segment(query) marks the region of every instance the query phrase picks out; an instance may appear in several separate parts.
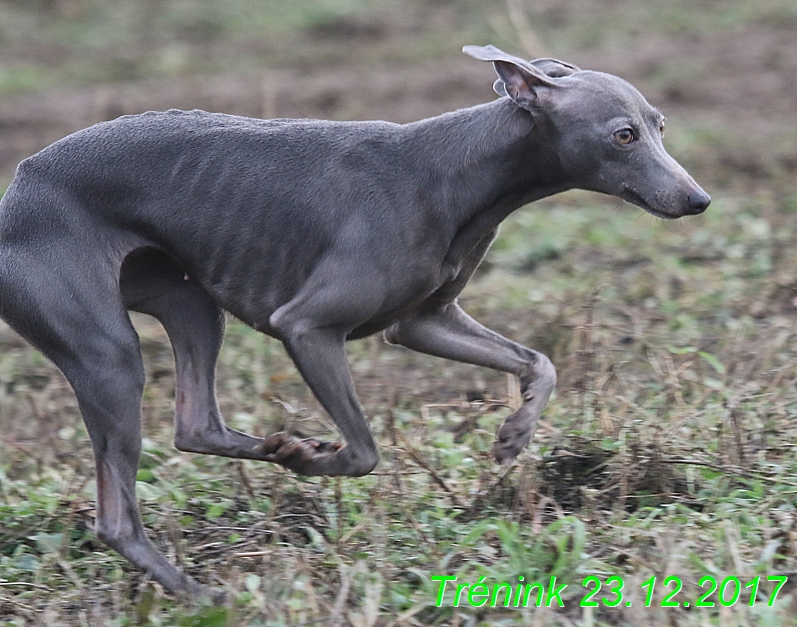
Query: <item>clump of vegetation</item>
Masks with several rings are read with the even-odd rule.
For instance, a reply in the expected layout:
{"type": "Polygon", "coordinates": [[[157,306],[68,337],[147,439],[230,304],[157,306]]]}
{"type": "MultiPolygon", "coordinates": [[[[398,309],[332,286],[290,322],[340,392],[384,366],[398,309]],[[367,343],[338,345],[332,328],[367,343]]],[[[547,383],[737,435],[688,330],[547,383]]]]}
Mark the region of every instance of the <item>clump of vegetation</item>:
{"type": "MultiPolygon", "coordinates": [[[[390,627],[401,625],[793,625],[797,568],[797,370],[797,198],[791,185],[787,132],[773,144],[745,143],[720,123],[736,114],[716,97],[710,107],[688,100],[690,81],[702,82],[701,95],[714,93],[703,66],[729,37],[779,37],[794,15],[793,2],[773,2],[764,9],[736,0],[718,11],[683,1],[661,11],[632,2],[514,3],[485,8],[466,0],[441,3],[334,0],[324,3],[43,0],[0,6],[0,93],[43,91],[60,84],[181,77],[291,59],[297,73],[308,63],[353,64],[351,91],[361,90],[363,62],[417,66],[418,82],[429,74],[428,52],[476,37],[516,43],[534,41],[560,56],[597,55],[609,69],[619,46],[630,46],[641,54],[622,53],[628,78],[644,80],[652,94],[672,104],[666,143],[715,197],[706,215],[666,224],[583,192],[548,199],[513,215],[461,300],[467,310],[490,326],[551,356],[559,371],[559,387],[527,452],[510,467],[496,466],[490,454],[495,431],[517,400],[516,386],[503,375],[391,348],[376,338],[355,342],[348,348],[356,383],[383,453],[375,474],[358,479],[300,478],[276,466],[178,453],[171,444],[174,378],[171,352],[162,329],[146,317],[136,317],[148,374],[143,413],[145,440],[137,487],[146,527],[162,551],[203,582],[226,587],[235,597],[227,607],[182,607],[98,541],[92,530],[95,491],[91,450],[73,395],[58,371],[5,327],[0,325],[0,625],[341,625],[390,627]],[[522,607],[436,603],[440,575],[471,583],[559,581],[563,606],[522,607]],[[669,65],[644,65],[645,40],[693,47],[690,73],[669,65]],[[714,593],[714,607],[695,607],[706,577],[749,584],[759,577],[754,604],[747,586],[733,605],[714,593]],[[683,589],[664,607],[665,578],[678,576],[683,589]],[[594,584],[601,582],[596,607],[580,605],[594,584]],[[611,577],[623,578],[622,603],[613,602],[611,577]],[[778,575],[789,579],[769,605],[778,575]]],[[[218,369],[220,403],[231,425],[261,435],[283,428],[329,438],[333,429],[279,343],[231,320],[218,369]]],[[[784,43],[767,63],[781,73],[796,53],[784,43]]],[[[756,129],[771,138],[779,128],[776,119],[756,129]]],[[[436,98],[448,69],[427,90],[436,98]]],[[[346,116],[330,101],[329,115],[346,116]]]]}

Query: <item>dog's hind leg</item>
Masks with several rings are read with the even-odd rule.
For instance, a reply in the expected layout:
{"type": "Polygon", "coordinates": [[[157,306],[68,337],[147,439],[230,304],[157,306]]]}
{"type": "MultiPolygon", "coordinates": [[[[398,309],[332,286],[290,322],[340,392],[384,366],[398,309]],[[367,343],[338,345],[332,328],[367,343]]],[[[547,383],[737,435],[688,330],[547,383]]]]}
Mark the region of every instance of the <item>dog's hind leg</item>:
{"type": "Polygon", "coordinates": [[[222,418],[215,395],[215,368],[224,333],[225,323],[223,312],[204,288],[185,274],[176,262],[163,252],[152,248],[145,248],[132,252],[121,266],[120,285],[125,304],[129,309],[151,315],[161,322],[169,337],[174,351],[176,373],[175,408],[175,446],[182,451],[217,455],[235,458],[266,459],[262,449],[263,440],[229,428],[222,418]]]}
{"type": "Polygon", "coordinates": [[[195,596],[204,592],[200,585],[167,561],[148,540],[138,513],[135,492],[135,483],[141,447],[140,403],[144,384],[144,372],[137,335],[122,303],[113,264],[95,257],[87,259],[86,251],[77,249],[59,250],[53,242],[46,251],[29,252],[29,246],[7,246],[0,250],[0,292],[3,296],[2,315],[7,322],[55,363],[65,375],[75,392],[94,450],[97,478],[97,509],[96,532],[103,541],[174,593],[195,596]]]}

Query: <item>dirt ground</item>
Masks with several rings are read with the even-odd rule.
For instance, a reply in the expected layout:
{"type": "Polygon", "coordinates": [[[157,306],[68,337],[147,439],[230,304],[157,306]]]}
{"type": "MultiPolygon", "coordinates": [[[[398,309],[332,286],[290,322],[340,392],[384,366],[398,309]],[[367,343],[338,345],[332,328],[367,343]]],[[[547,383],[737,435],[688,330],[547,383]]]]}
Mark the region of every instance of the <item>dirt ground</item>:
{"type": "MultiPolygon", "coordinates": [[[[343,119],[382,119],[403,123],[491,99],[492,69],[460,54],[458,40],[443,57],[415,63],[397,62],[367,63],[364,55],[350,54],[315,64],[302,63],[257,73],[229,74],[144,83],[106,84],[16,97],[0,101],[0,180],[10,180],[17,162],[54,141],[90,124],[126,114],[171,108],[202,109],[256,117],[309,117],[343,119]]],[[[716,154],[703,155],[702,163],[713,163],[725,171],[713,173],[724,180],[738,176],[757,179],[797,174],[797,156],[794,151],[797,109],[797,39],[789,24],[755,24],[737,32],[679,36],[671,34],[644,38],[629,49],[602,48],[571,52],[565,59],[586,68],[614,73],[635,84],[651,102],[674,120],[724,135],[716,154]]],[[[361,45],[367,49],[391,44],[370,39],[361,45]]],[[[543,48],[538,56],[550,54],[543,48]]]]}
{"type": "MultiPolygon", "coordinates": [[[[794,22],[747,18],[731,29],[668,30],[615,42],[566,43],[543,31],[519,37],[533,56],[556,56],[585,68],[610,72],[629,80],[668,117],[667,147],[718,201],[713,208],[731,207],[725,230],[714,240],[705,222],[667,223],[671,230],[621,225],[630,232],[599,242],[601,213],[578,196],[538,204],[562,221],[543,233],[555,243],[492,256],[472,282],[484,293],[467,302],[470,313],[500,332],[551,355],[559,372],[558,398],[536,436],[538,459],[528,458],[506,484],[488,455],[495,429],[477,424],[497,420],[490,402],[468,404],[465,400],[507,401],[512,392],[505,375],[387,348],[375,337],[351,346],[355,385],[386,451],[378,480],[411,465],[403,443],[422,442],[430,459],[472,503],[463,524],[494,507],[537,529],[554,518],[553,503],[591,523],[588,551],[612,565],[628,559],[669,573],[672,563],[686,569],[684,551],[665,564],[669,538],[656,526],[629,546],[609,535],[626,516],[610,519],[613,508],[623,515],[651,497],[702,509],[693,473],[674,464],[681,457],[710,468],[755,468],[788,459],[797,425],[790,414],[797,294],[796,234],[797,186],[797,47],[794,22]],[[474,456],[484,472],[466,480],[461,458],[445,457],[463,436],[485,439],[485,450],[474,456]],[[567,418],[587,434],[559,447],[567,418]],[[585,209],[583,222],[565,222],[571,205],[585,209]],[[393,416],[406,427],[400,441],[390,440],[393,416]],[[556,246],[556,228],[577,240],[556,246]],[[592,280],[605,282],[601,302],[592,280]],[[494,504],[481,499],[495,487],[494,504]],[[631,505],[616,508],[618,494],[631,505]],[[514,290],[523,294],[505,308],[514,290]]],[[[196,108],[248,116],[410,121],[493,99],[493,69],[460,53],[463,43],[489,43],[486,37],[460,41],[460,33],[425,49],[405,49],[424,20],[441,33],[455,21],[458,2],[418,2],[426,8],[397,25],[378,15],[302,32],[260,70],[130,82],[100,82],[0,98],[0,190],[10,181],[17,163],[55,140],[96,122],[148,110],[196,108]]],[[[59,373],[0,322],[0,355],[13,373],[5,382],[23,390],[0,418],[15,470],[73,467],[80,481],[92,474],[89,440],[74,433],[79,420],[75,397],[59,373]]],[[[236,428],[283,428],[277,421],[324,422],[323,414],[281,348],[238,326],[229,331],[218,371],[221,410],[236,428]]],[[[149,383],[144,408],[144,433],[166,437],[173,409],[173,363],[165,334],[156,322],[138,320],[149,383]]],[[[372,552],[381,534],[401,545],[404,537],[379,527],[390,508],[427,513],[423,502],[440,488],[396,490],[387,478],[374,494],[374,516],[369,509],[337,546],[348,557],[372,552]]],[[[67,593],[15,599],[6,611],[30,614],[64,604],[108,597],[90,575],[67,593]]],[[[726,529],[718,540],[694,540],[695,551],[712,566],[729,544],[727,521],[709,518],[705,528],[726,529]]],[[[222,562],[226,537],[194,550],[196,572],[222,562]],[[205,549],[215,551],[205,564],[205,549]]],[[[315,581],[332,606],[342,586],[312,555],[315,581]]],[[[256,493],[278,494],[287,474],[269,471],[254,477],[256,493]]],[[[796,533],[783,522],[783,544],[776,547],[788,557],[778,568],[789,568],[797,554],[796,533]]],[[[760,568],[763,541],[744,544],[746,564],[760,568]]],[[[110,584],[113,590],[134,598],[141,575],[130,569],[132,585],[110,584]]],[[[168,480],[202,494],[202,489],[165,465],[168,480]]],[[[492,564],[490,545],[457,556],[492,564]]],[[[171,535],[168,515],[151,527],[164,544],[171,535]]],[[[614,614],[602,624],[645,624],[649,613],[621,620],[614,614]]],[[[678,521],[667,528],[674,547],[689,530],[678,521]]],[[[564,3],[542,0],[552,24],[564,3]]],[[[185,533],[205,533],[206,519],[198,514],[185,533]]],[[[424,537],[419,548],[403,547],[395,554],[418,553],[435,544],[424,537]]],[[[259,571],[247,564],[241,573],[277,571],[268,556],[259,571]]],[[[492,43],[519,54],[522,47],[496,36],[492,43]]],[[[581,5],[629,6],[624,0],[601,0],[581,5]]],[[[297,493],[315,493],[316,484],[298,484],[297,493]]],[[[709,211],[698,219],[722,221],[722,213],[709,211]]],[[[764,527],[751,518],[751,537],[764,527]]],[[[445,493],[440,511],[453,512],[445,493]]],[[[406,573],[391,573],[394,588],[406,573]]],[[[424,534],[433,526],[412,521],[424,534]]],[[[144,512],[155,519],[152,499],[144,512]]],[[[240,505],[241,521],[250,508],[240,505]]]]}

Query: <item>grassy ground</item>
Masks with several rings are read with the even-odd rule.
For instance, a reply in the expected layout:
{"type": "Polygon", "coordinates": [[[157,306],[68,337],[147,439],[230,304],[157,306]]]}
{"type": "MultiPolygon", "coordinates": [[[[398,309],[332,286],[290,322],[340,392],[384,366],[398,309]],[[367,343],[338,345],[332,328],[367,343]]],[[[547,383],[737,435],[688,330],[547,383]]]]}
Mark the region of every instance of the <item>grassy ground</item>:
{"type": "MultiPolygon", "coordinates": [[[[181,607],[92,535],[94,488],[91,449],[72,392],[56,369],[0,325],[0,625],[441,625],[462,627],[480,625],[793,625],[797,601],[797,454],[797,187],[793,121],[797,100],[788,85],[797,54],[793,40],[795,2],[674,2],[662,7],[630,1],[508,2],[487,11],[475,2],[393,4],[374,1],[301,3],[39,1],[0,4],[0,89],[12,101],[50,107],[63,89],[92,92],[98,80],[135,80],[120,90],[152,91],[269,64],[339,96],[331,102],[280,101],[280,116],[296,110],[336,117],[412,117],[412,113],[489,98],[490,72],[429,64],[433,55],[453,55],[462,43],[476,41],[549,52],[587,66],[615,71],[634,81],[670,118],[666,143],[715,199],[706,215],[673,223],[654,220],[621,203],[578,192],[542,201],[513,215],[460,301],[488,326],[551,355],[559,373],[559,388],[528,451],[510,469],[497,467],[489,457],[493,436],[518,394],[506,376],[390,348],[374,338],[350,344],[352,371],[384,456],[375,474],[361,479],[303,479],[274,466],[181,454],[171,446],[174,378],[170,348],[158,324],[136,317],[148,374],[143,413],[145,438],[138,488],[142,514],[156,544],[197,579],[229,589],[238,598],[226,608],[181,607]],[[474,585],[558,580],[563,607],[524,608],[474,607],[448,587],[438,608],[439,576],[474,585]],[[371,76],[362,88],[364,63],[413,93],[408,109],[391,109],[402,97],[371,76]],[[724,605],[714,591],[711,607],[694,607],[710,586],[708,576],[725,585],[724,605]],[[580,604],[596,582],[602,583],[595,608],[580,604]],[[611,576],[623,579],[622,601],[612,590],[611,576]],[[789,579],[769,604],[779,577],[789,579]]],[[[278,343],[231,320],[218,369],[220,402],[231,425],[260,435],[282,428],[321,437],[334,432],[278,343]]],[[[281,87],[258,99],[281,98],[281,87]]]]}

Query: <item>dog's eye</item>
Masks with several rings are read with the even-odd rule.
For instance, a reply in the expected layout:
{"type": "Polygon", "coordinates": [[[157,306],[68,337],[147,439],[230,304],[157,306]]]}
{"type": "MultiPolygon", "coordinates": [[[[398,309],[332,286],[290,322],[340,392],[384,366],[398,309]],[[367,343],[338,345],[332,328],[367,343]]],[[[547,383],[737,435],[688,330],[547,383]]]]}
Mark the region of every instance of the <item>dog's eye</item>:
{"type": "Polygon", "coordinates": [[[631,143],[635,140],[635,136],[633,131],[629,128],[626,128],[619,130],[614,133],[614,139],[619,143],[623,145],[627,145],[631,143]]]}
{"type": "Polygon", "coordinates": [[[665,123],[662,121],[660,125],[660,133],[662,137],[664,136],[665,132],[665,123]]]}

